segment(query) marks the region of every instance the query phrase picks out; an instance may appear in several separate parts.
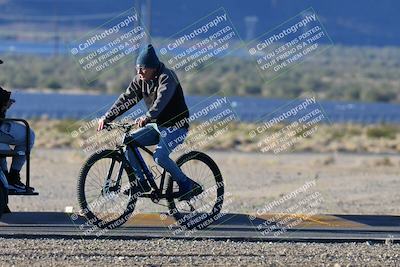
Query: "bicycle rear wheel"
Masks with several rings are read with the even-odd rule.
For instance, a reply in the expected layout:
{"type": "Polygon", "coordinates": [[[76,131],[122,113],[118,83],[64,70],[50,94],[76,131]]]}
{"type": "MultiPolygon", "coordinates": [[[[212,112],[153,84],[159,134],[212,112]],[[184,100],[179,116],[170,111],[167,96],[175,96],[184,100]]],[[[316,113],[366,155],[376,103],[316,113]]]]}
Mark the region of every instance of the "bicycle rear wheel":
{"type": "Polygon", "coordinates": [[[136,179],[129,164],[123,155],[117,151],[111,150],[104,150],[92,155],[85,163],[80,171],[77,188],[78,200],[81,210],[87,219],[89,223],[100,228],[113,229],[120,226],[126,222],[134,210],[136,204],[137,198],[132,192],[131,188],[134,186],[136,179]]]}
{"type": "Polygon", "coordinates": [[[169,176],[167,191],[167,195],[168,205],[170,212],[178,223],[185,229],[204,229],[218,219],[218,215],[221,211],[224,199],[224,185],[221,173],[216,163],[207,155],[201,152],[191,151],[177,159],[177,164],[185,174],[187,176],[194,181],[200,184],[204,190],[202,194],[194,197],[189,201],[180,201],[176,198],[179,188],[176,182],[169,176]]]}

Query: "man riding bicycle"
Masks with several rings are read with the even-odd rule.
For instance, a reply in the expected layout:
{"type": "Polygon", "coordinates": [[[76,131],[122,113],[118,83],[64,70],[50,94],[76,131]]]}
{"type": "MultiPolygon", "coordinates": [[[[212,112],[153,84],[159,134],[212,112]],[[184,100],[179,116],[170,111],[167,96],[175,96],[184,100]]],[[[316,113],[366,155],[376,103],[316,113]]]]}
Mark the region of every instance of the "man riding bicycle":
{"type": "MultiPolygon", "coordinates": [[[[124,113],[143,99],[149,111],[137,120],[140,129],[134,132],[123,141],[126,144],[133,140],[144,146],[157,145],[153,157],[156,163],[166,170],[179,185],[179,194],[181,200],[188,200],[192,197],[201,193],[202,189],[200,185],[187,177],[169,156],[176,147],[183,142],[188,132],[189,125],[188,122],[189,112],[184,97],[182,88],[174,71],[166,67],[158,58],[152,45],[148,44],[139,54],[136,61],[136,74],[124,94],[123,92],[105,115],[99,120],[98,127],[98,131],[102,130],[105,125],[124,113]],[[157,124],[159,131],[147,123],[152,121],[157,124]]],[[[147,192],[152,189],[145,179],[139,163],[132,151],[127,150],[127,156],[133,168],[138,180],[140,186],[138,187],[141,192],[147,192]]]]}

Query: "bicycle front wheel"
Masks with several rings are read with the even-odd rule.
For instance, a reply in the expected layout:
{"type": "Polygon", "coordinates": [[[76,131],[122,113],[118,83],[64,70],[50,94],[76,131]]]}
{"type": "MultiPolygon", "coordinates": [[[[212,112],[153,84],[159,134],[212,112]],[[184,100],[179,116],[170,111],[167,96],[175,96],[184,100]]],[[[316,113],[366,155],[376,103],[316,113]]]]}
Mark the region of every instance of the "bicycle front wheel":
{"type": "Polygon", "coordinates": [[[176,198],[179,188],[176,182],[169,176],[167,191],[167,197],[170,213],[181,226],[188,230],[196,228],[200,230],[205,228],[218,219],[218,215],[221,211],[224,199],[224,185],[221,173],[216,163],[207,155],[201,152],[193,151],[183,155],[176,161],[178,165],[185,174],[188,177],[201,185],[203,189],[203,193],[194,197],[189,201],[180,201],[176,198]]]}
{"type": "Polygon", "coordinates": [[[134,210],[137,201],[137,197],[133,195],[131,189],[134,185],[136,180],[131,167],[125,158],[120,152],[112,150],[103,150],[91,156],[84,164],[80,172],[77,186],[78,202],[82,212],[88,220],[89,223],[103,229],[113,229],[120,226],[126,222],[134,210]]]}

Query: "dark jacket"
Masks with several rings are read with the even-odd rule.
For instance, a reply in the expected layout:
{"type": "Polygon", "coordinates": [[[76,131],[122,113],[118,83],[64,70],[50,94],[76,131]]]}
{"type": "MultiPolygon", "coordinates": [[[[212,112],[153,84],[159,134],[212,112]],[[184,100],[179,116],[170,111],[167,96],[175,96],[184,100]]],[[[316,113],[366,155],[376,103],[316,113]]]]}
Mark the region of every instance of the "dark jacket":
{"type": "Polygon", "coordinates": [[[165,67],[163,63],[160,63],[160,66],[157,71],[155,79],[148,81],[144,81],[140,80],[138,75],[136,75],[130,84],[125,93],[121,94],[117,100],[105,115],[106,119],[106,122],[110,122],[127,111],[142,99],[143,99],[148,109],[146,116],[148,117],[159,126],[167,127],[174,126],[178,128],[188,128],[189,126],[188,122],[189,112],[186,104],[181,86],[175,72],[165,67]]]}
{"type": "MultiPolygon", "coordinates": [[[[11,92],[9,92],[0,87],[0,118],[4,119],[5,117],[5,111],[3,112],[1,111],[4,106],[7,105],[8,102],[10,98],[11,94],[11,92]]],[[[1,120],[0,123],[1,125],[1,120]]]]}

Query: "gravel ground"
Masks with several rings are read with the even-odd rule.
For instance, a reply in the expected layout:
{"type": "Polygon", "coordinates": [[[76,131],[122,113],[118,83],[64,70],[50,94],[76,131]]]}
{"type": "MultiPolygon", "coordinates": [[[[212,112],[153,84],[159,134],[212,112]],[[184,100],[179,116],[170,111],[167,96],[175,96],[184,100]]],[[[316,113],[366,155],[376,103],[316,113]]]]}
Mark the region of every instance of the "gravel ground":
{"type": "Polygon", "coordinates": [[[56,266],[101,265],[126,266],[131,265],[164,266],[176,265],[183,266],[216,266],[227,265],[240,266],[257,265],[282,266],[398,266],[400,261],[400,245],[371,244],[367,243],[358,244],[352,243],[335,244],[273,243],[214,241],[189,241],[167,240],[162,239],[142,241],[81,240],[67,240],[61,239],[57,240],[45,239],[36,240],[22,239],[0,239],[0,256],[1,266],[56,266]]]}
{"type": "MultiPolygon", "coordinates": [[[[323,203],[316,208],[315,212],[328,214],[400,214],[400,190],[400,156],[396,156],[348,154],[286,154],[278,155],[213,151],[207,153],[216,161],[220,168],[225,182],[225,192],[229,192],[231,204],[224,206],[224,212],[230,212],[253,213],[267,204],[302,186],[307,182],[317,177],[316,185],[311,188],[308,193],[319,192],[324,199],[323,203]]],[[[35,149],[32,156],[32,179],[31,183],[41,194],[37,197],[12,197],[10,206],[12,210],[21,211],[64,211],[66,206],[73,206],[77,209],[76,187],[78,172],[87,156],[79,150],[65,149],[35,149]]],[[[167,211],[164,207],[152,204],[147,201],[138,207],[148,212],[161,211],[167,211]]],[[[299,201],[304,194],[290,200],[283,206],[270,211],[279,211],[299,201]]]]}
{"type": "MultiPolygon", "coordinates": [[[[400,245],[394,245],[359,243],[324,244],[312,243],[270,243],[203,241],[152,240],[142,241],[35,239],[2,239],[0,243],[0,262],[2,266],[21,265],[49,266],[70,265],[165,265],[224,265],[317,266],[400,266],[400,245]]],[[[251,213],[318,176],[317,182],[310,192],[320,192],[325,202],[315,209],[318,213],[399,214],[400,193],[398,189],[400,185],[399,175],[400,157],[377,155],[311,154],[265,155],[246,153],[210,152],[210,154],[219,165],[226,183],[226,191],[232,195],[232,203],[223,211],[251,213]]],[[[64,211],[65,206],[76,206],[76,181],[79,169],[86,157],[83,153],[76,150],[39,149],[34,151],[32,161],[32,185],[36,187],[41,195],[37,197],[12,197],[10,206],[13,211],[64,211]]],[[[151,205],[140,207],[147,211],[166,211],[163,207],[151,205]]],[[[294,203],[300,199],[291,199],[294,203]]]]}

